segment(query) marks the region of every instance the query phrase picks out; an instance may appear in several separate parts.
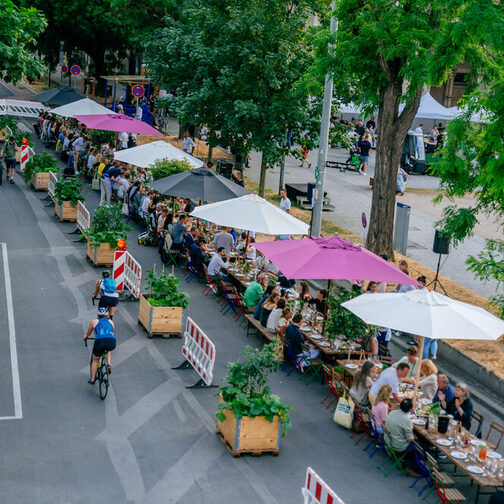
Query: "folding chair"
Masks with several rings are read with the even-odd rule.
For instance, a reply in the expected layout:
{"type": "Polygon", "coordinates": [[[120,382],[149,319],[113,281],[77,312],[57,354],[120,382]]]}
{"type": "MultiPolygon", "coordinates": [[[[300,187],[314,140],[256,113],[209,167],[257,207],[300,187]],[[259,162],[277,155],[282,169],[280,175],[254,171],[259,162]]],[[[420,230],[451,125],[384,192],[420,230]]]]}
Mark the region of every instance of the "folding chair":
{"type": "Polygon", "coordinates": [[[364,449],[365,452],[369,454],[369,458],[371,458],[375,455],[377,451],[381,450],[385,450],[385,446],[383,437],[381,433],[377,429],[375,425],[374,418],[371,411],[369,411],[367,416],[368,418],[369,431],[371,435],[371,439],[367,446],[364,449]],[[374,447],[373,451],[370,454],[368,450],[372,447],[374,447]]]}
{"type": "Polygon", "coordinates": [[[471,417],[471,419],[478,423],[475,434],[477,438],[481,439],[482,435],[482,428],[484,420],[484,417],[478,412],[474,410],[473,411],[471,417]]]}
{"type": "Polygon", "coordinates": [[[295,369],[302,373],[302,369],[291,349],[286,345],[284,345],[284,354],[286,358],[284,364],[281,368],[281,371],[285,372],[289,377],[295,369]]]}
{"type": "Polygon", "coordinates": [[[400,457],[393,448],[390,436],[385,426],[384,427],[384,445],[388,456],[383,461],[377,468],[384,472],[384,476],[387,477],[392,472],[394,468],[398,469],[402,475],[406,475],[402,464],[407,453],[403,453],[400,457]],[[387,443],[387,436],[389,440],[387,443]]]}
{"type": "Polygon", "coordinates": [[[221,280],[220,284],[222,289],[222,294],[224,301],[220,310],[223,315],[226,315],[231,309],[235,314],[237,313],[234,293],[228,291],[221,280]]]}
{"type": "MultiPolygon", "coordinates": [[[[497,450],[504,435],[504,426],[494,421],[492,421],[490,425],[490,427],[486,437],[487,442],[488,441],[492,431],[496,431],[500,435],[496,444],[495,445],[495,450],[497,450]]],[[[494,444],[493,441],[489,441],[493,444],[494,444]]]]}
{"type": "Polygon", "coordinates": [[[180,253],[177,251],[172,251],[171,248],[172,243],[172,239],[170,235],[166,235],[163,248],[161,252],[161,258],[162,262],[166,265],[171,265],[178,266],[178,259],[180,253]]]}
{"type": "MultiPolygon", "coordinates": [[[[430,471],[431,478],[433,480],[436,492],[441,501],[442,504],[447,504],[454,503],[459,504],[467,499],[460,493],[460,491],[454,488],[446,488],[446,484],[443,482],[443,478],[440,476],[445,473],[438,473],[435,467],[431,466],[431,460],[435,460],[426,451],[427,459],[427,464],[430,471]]],[[[424,501],[427,498],[428,494],[424,497],[424,501]]]]}
{"type": "MultiPolygon", "coordinates": [[[[415,449],[415,455],[417,466],[420,471],[420,476],[408,487],[415,489],[417,492],[419,498],[426,489],[431,488],[431,492],[434,488],[434,483],[430,472],[425,459],[424,449],[419,443],[415,441],[414,443],[415,449]],[[419,491],[415,486],[423,479],[425,479],[425,484],[419,491]]],[[[427,496],[431,493],[429,492],[427,496]]]]}
{"type": "Polygon", "coordinates": [[[202,293],[206,296],[211,292],[217,293],[217,285],[213,279],[211,279],[208,273],[207,266],[203,264],[203,271],[206,282],[206,285],[203,290],[202,293]]]}
{"type": "Polygon", "coordinates": [[[307,386],[316,377],[320,379],[322,378],[322,361],[318,358],[312,359],[310,355],[309,348],[303,345],[303,349],[305,349],[305,354],[303,360],[307,363],[303,370],[301,365],[301,369],[302,376],[300,377],[305,383],[307,386]]]}
{"type": "Polygon", "coordinates": [[[197,278],[196,279],[200,284],[201,282],[199,275],[199,272],[192,266],[192,262],[189,255],[186,256],[188,274],[186,275],[185,280],[189,284],[193,278],[197,278]]]}
{"type": "MultiPolygon", "coordinates": [[[[431,479],[433,480],[437,478],[439,482],[441,482],[444,488],[448,487],[452,487],[456,482],[445,472],[440,471],[438,462],[436,460],[428,451],[424,451],[425,461],[426,459],[426,465],[430,472],[431,479]]],[[[425,498],[431,493],[429,492],[425,498]]]]}
{"type": "Polygon", "coordinates": [[[237,311],[233,317],[237,322],[246,312],[246,309],[242,301],[241,297],[235,285],[233,288],[234,299],[237,309],[237,311]]]}
{"type": "Polygon", "coordinates": [[[352,397],[355,405],[354,412],[354,417],[358,424],[362,430],[355,430],[350,438],[355,440],[356,436],[359,436],[355,442],[356,447],[367,435],[369,439],[372,439],[372,435],[369,426],[368,417],[368,410],[363,409],[361,405],[352,397]]]}
{"type": "Polygon", "coordinates": [[[325,405],[327,410],[335,401],[339,400],[339,395],[337,387],[335,385],[334,369],[323,364],[323,374],[325,383],[329,386],[329,391],[327,394],[321,402],[321,403],[325,405]],[[331,400],[327,405],[326,403],[330,398],[331,400]]]}

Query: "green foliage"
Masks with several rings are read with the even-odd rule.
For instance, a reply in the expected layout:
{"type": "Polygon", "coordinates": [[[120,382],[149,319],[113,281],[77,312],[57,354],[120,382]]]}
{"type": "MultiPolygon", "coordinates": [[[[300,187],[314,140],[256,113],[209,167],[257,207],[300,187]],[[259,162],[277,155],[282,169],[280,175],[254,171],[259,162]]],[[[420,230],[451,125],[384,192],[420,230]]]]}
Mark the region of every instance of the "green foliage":
{"type": "Polygon", "coordinates": [[[449,238],[455,246],[460,243],[468,236],[472,234],[472,230],[478,221],[477,216],[477,208],[461,208],[454,205],[449,205],[443,209],[441,219],[434,223],[436,227],[442,228],[443,234],[449,238]]]}
{"type": "Polygon", "coordinates": [[[429,408],[430,415],[431,414],[435,416],[440,416],[441,412],[441,406],[440,402],[435,402],[437,403],[432,403],[429,408]]]}
{"type": "Polygon", "coordinates": [[[98,246],[102,243],[109,243],[115,246],[118,239],[126,239],[126,232],[132,229],[124,223],[124,217],[122,213],[122,205],[118,204],[116,205],[102,205],[96,208],[90,228],[82,233],[89,239],[91,246],[98,246]]]}
{"type": "Polygon", "coordinates": [[[189,295],[186,293],[178,291],[178,285],[181,284],[180,280],[173,275],[169,274],[165,274],[164,270],[159,274],[155,274],[155,268],[147,271],[147,277],[146,281],[147,293],[146,297],[148,301],[152,306],[171,307],[180,307],[184,309],[188,307],[190,299],[189,295]]]}
{"type": "Polygon", "coordinates": [[[251,417],[263,416],[271,423],[277,415],[283,428],[283,436],[291,424],[288,412],[292,409],[281,402],[280,398],[272,393],[268,384],[268,378],[271,372],[277,371],[280,367],[278,347],[282,343],[277,339],[257,350],[247,345],[240,355],[240,360],[227,364],[228,374],[222,379],[229,384],[219,388],[223,403],[219,403],[216,415],[219,421],[225,421],[224,409],[232,409],[236,418],[240,419],[244,416],[251,417]]]}
{"type": "Polygon", "coordinates": [[[72,205],[76,206],[78,203],[78,201],[83,201],[86,199],[80,194],[82,183],[79,179],[73,178],[66,179],[60,178],[55,185],[55,196],[58,200],[58,204],[61,205],[63,201],[69,201],[72,205]]]}
{"type": "Polygon", "coordinates": [[[26,8],[17,6],[10,0],[0,0],[0,66],[2,79],[16,84],[25,75],[36,78],[45,70],[43,64],[35,55],[35,38],[46,28],[46,22],[42,14],[30,5],[26,8]]]}
{"type": "Polygon", "coordinates": [[[88,134],[89,139],[91,144],[96,147],[100,148],[102,144],[115,145],[115,133],[111,131],[101,130],[90,130],[88,134]]]}
{"type": "Polygon", "coordinates": [[[181,124],[207,124],[210,130],[209,145],[229,145],[241,152],[249,152],[252,148],[263,152],[264,159],[269,165],[278,162],[287,151],[286,144],[286,129],[293,126],[302,131],[311,120],[316,130],[319,126],[312,119],[306,87],[300,83],[313,58],[308,38],[310,17],[320,5],[316,0],[299,0],[294,3],[286,0],[239,0],[231,3],[223,0],[182,0],[166,19],[164,27],[145,40],[146,61],[154,81],[163,88],[177,92],[170,102],[170,109],[176,112],[181,124]]]}
{"type": "Polygon", "coordinates": [[[485,282],[492,280],[497,282],[497,289],[495,295],[490,299],[499,309],[499,316],[504,319],[504,292],[498,292],[504,288],[504,240],[487,240],[485,249],[476,256],[469,256],[466,262],[468,269],[474,273],[476,277],[485,282]]]}
{"type": "Polygon", "coordinates": [[[28,140],[28,144],[33,148],[34,147],[34,143],[32,139],[32,135],[31,132],[16,130],[12,132],[15,139],[15,143],[20,146],[24,137],[28,140]]]}
{"type": "Polygon", "coordinates": [[[330,292],[328,299],[328,318],[326,324],[326,330],[329,339],[333,339],[342,334],[347,340],[352,340],[366,336],[369,332],[369,327],[364,321],[345,308],[341,306],[341,304],[361,294],[360,289],[354,289],[350,292],[344,289],[330,292]]]}
{"type": "Polygon", "coordinates": [[[153,180],[156,180],[192,169],[192,165],[186,160],[177,160],[164,159],[160,160],[156,160],[153,165],[149,167],[153,180]]]}
{"type": "Polygon", "coordinates": [[[2,130],[6,127],[9,127],[12,132],[16,132],[18,124],[16,119],[12,116],[6,115],[4,116],[0,116],[0,130],[2,130]]]}
{"type": "Polygon", "coordinates": [[[28,182],[31,178],[33,173],[50,172],[58,173],[58,169],[56,159],[52,155],[44,153],[45,154],[37,154],[28,161],[25,166],[25,173],[24,171],[25,182],[28,182]]]}

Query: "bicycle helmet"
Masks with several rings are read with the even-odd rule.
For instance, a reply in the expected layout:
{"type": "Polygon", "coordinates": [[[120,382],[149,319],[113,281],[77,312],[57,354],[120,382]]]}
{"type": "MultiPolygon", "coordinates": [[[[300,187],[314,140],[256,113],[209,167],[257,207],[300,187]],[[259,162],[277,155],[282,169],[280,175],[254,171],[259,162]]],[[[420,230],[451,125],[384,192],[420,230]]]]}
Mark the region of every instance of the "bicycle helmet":
{"type": "Polygon", "coordinates": [[[110,272],[108,271],[104,271],[103,273],[102,271],[102,276],[104,279],[110,277],[110,272]]]}
{"type": "Polygon", "coordinates": [[[109,313],[108,308],[104,307],[100,307],[102,308],[98,308],[97,316],[109,316],[109,313]]]}

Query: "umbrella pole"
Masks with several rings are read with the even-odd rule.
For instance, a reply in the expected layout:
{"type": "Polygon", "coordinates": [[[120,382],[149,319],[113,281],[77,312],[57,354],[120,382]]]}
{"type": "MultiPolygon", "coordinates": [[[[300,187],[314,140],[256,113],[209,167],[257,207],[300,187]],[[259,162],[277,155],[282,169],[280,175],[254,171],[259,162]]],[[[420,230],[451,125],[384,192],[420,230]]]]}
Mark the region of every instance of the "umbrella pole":
{"type": "Polygon", "coordinates": [[[175,210],[175,197],[172,197],[172,225],[174,224],[175,210]]]}
{"type": "Polygon", "coordinates": [[[327,289],[327,297],[324,309],[322,329],[322,335],[326,334],[325,333],[325,329],[327,317],[327,312],[328,308],[327,305],[329,297],[329,293],[331,285],[331,279],[328,280],[327,289]]]}
{"type": "Polygon", "coordinates": [[[414,408],[416,404],[418,392],[420,375],[421,369],[421,365],[423,353],[424,345],[424,337],[420,335],[419,340],[420,338],[419,347],[419,351],[417,361],[417,367],[415,375],[415,385],[413,397],[413,402],[414,408]]]}
{"type": "Polygon", "coordinates": [[[250,233],[249,229],[247,232],[246,243],[244,251],[244,257],[246,260],[247,251],[249,243],[249,231],[250,233]]]}

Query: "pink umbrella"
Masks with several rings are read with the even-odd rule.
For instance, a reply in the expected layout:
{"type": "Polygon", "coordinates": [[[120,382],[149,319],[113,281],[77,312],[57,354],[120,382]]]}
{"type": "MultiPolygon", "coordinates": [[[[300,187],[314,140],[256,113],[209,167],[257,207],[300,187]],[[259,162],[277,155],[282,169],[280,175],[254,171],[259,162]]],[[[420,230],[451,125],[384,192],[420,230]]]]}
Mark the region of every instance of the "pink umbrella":
{"type": "Polygon", "coordinates": [[[130,133],[163,136],[160,132],[146,123],[123,114],[105,114],[101,115],[79,115],[75,116],[77,120],[83,123],[90,129],[105,130],[117,132],[125,132],[130,133]]]}
{"type": "Polygon", "coordinates": [[[253,246],[271,260],[288,279],[350,279],[418,285],[418,283],[396,267],[366,249],[351,243],[337,236],[327,238],[314,238],[254,243],[253,246]]]}

